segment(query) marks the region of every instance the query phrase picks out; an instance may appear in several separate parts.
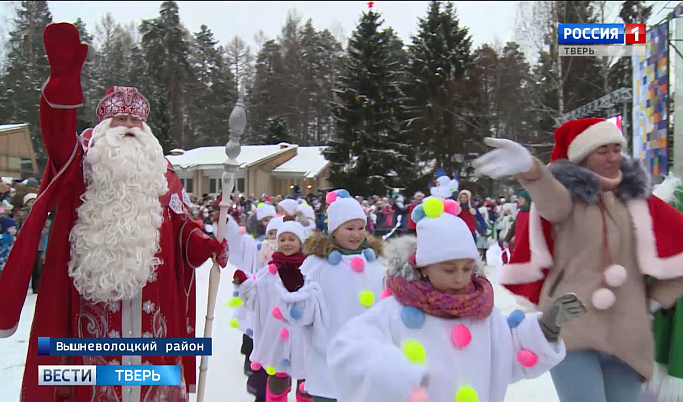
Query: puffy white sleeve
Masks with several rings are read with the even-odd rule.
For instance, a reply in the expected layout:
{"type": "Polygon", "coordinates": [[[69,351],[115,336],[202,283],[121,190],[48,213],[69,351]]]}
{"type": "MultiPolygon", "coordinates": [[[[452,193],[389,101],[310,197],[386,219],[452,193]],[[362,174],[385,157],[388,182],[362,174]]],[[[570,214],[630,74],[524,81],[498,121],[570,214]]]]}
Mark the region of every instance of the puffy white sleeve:
{"type": "Polygon", "coordinates": [[[235,289],[239,293],[238,297],[244,302],[244,308],[249,311],[255,311],[258,307],[258,289],[257,284],[258,280],[251,277],[250,276],[247,280],[239,285],[234,285],[235,289]]]}
{"type": "Polygon", "coordinates": [[[330,372],[335,380],[338,401],[343,402],[406,402],[413,389],[420,386],[427,377],[426,367],[412,364],[407,360],[402,350],[393,343],[390,323],[395,314],[391,309],[392,304],[386,300],[347,322],[340,330],[328,347],[327,360],[330,372]]]}
{"type": "Polygon", "coordinates": [[[491,313],[497,315],[492,321],[491,330],[498,333],[492,334],[492,338],[496,344],[492,356],[494,367],[498,365],[511,367],[510,383],[514,383],[524,379],[532,379],[540,376],[561,362],[565,358],[566,352],[565,345],[561,337],[557,342],[551,343],[545,338],[538,321],[542,313],[527,314],[519,324],[512,329],[507,319],[497,308],[491,313]],[[512,350],[495,350],[501,347],[509,348],[512,350]],[[495,341],[502,337],[501,342],[495,341]]]}
{"type": "Polygon", "coordinates": [[[229,215],[226,227],[225,238],[228,243],[230,252],[229,263],[234,266],[243,271],[248,275],[255,275],[261,267],[258,264],[258,256],[259,252],[256,241],[248,234],[239,234],[239,226],[232,216],[229,215]]]}

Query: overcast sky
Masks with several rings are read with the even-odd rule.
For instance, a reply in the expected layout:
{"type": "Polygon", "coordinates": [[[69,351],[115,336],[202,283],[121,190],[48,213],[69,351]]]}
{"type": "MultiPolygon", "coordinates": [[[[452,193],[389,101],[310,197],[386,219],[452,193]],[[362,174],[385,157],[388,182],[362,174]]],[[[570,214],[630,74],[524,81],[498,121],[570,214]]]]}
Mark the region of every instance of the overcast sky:
{"type": "MultiPolygon", "coordinates": [[[[261,29],[269,40],[278,36],[290,10],[294,10],[305,19],[311,18],[317,29],[329,29],[336,35],[343,34],[347,39],[355,27],[363,11],[369,9],[366,1],[325,2],[271,1],[260,2],[242,1],[207,2],[199,1],[179,1],[181,22],[192,32],[198,31],[201,24],[206,24],[214,33],[216,37],[223,45],[237,34],[253,46],[255,33],[261,29]]],[[[515,12],[520,2],[511,1],[461,2],[455,1],[461,24],[469,27],[475,47],[498,40],[501,44],[514,39],[515,12]]],[[[158,17],[160,1],[135,2],[113,1],[102,2],[98,1],[48,1],[55,22],[73,22],[80,16],[85,22],[88,30],[91,34],[95,32],[95,26],[108,11],[117,22],[127,23],[134,21],[138,23],[143,19],[158,17]]],[[[392,26],[407,44],[416,30],[418,17],[426,16],[428,1],[375,1],[373,8],[382,14],[386,26],[392,26]]],[[[6,32],[8,23],[14,16],[13,7],[19,2],[0,2],[0,29],[6,32]]],[[[650,22],[654,23],[668,12],[665,8],[674,6],[677,2],[656,2],[654,9],[656,15],[650,22]]],[[[617,9],[621,2],[612,2],[617,9]]]]}

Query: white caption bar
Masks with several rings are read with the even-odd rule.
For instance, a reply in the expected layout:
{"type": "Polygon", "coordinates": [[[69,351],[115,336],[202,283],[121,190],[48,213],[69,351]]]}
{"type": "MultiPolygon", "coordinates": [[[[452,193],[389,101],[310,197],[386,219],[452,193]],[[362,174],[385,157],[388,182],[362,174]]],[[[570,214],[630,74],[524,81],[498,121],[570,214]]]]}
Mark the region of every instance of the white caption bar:
{"type": "Polygon", "coordinates": [[[560,57],[633,57],[637,56],[641,57],[646,55],[646,45],[559,45],[560,57]]]}

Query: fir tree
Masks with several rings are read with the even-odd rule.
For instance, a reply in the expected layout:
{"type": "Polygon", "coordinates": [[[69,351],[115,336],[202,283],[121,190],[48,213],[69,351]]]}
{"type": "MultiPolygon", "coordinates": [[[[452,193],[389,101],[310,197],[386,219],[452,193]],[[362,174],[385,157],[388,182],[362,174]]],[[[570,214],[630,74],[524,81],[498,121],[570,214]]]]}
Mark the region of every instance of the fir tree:
{"type": "Polygon", "coordinates": [[[269,117],[285,114],[284,99],[285,99],[283,82],[284,78],[284,71],[281,53],[281,47],[273,40],[268,40],[263,45],[256,58],[254,84],[247,98],[248,107],[249,131],[245,143],[258,144],[266,143],[267,139],[263,131],[269,117]]]}
{"type": "Polygon", "coordinates": [[[399,120],[401,92],[397,83],[398,63],[393,59],[392,46],[395,39],[390,30],[379,30],[382,22],[378,13],[371,11],[364,13],[349,42],[348,53],[336,93],[339,100],[333,108],[338,134],[324,153],[325,157],[332,162],[330,181],[337,187],[347,188],[352,194],[386,194],[394,187],[402,187],[403,182],[414,174],[414,155],[400,128],[399,120]]]}
{"type": "MultiPolygon", "coordinates": [[[[420,152],[420,159],[429,163],[425,166],[437,165],[453,172],[461,171],[466,155],[470,154],[468,147],[477,136],[477,127],[472,125],[473,115],[472,104],[465,92],[473,90],[467,76],[472,61],[471,40],[467,28],[461,26],[452,2],[443,5],[438,1],[430,1],[427,17],[419,19],[419,29],[409,48],[409,59],[404,90],[408,96],[406,103],[407,113],[404,128],[409,131],[412,142],[420,152]]],[[[420,172],[420,179],[427,181],[426,175],[432,172],[428,170],[420,172]]]]}
{"type": "Polygon", "coordinates": [[[290,143],[291,139],[287,125],[286,119],[279,117],[272,117],[267,120],[265,128],[267,139],[266,144],[278,144],[283,142],[290,143]]]}
{"type": "Polygon", "coordinates": [[[43,46],[43,33],[46,26],[53,21],[48,6],[47,1],[22,1],[16,15],[13,28],[9,33],[9,39],[5,73],[2,79],[2,84],[5,88],[6,103],[4,121],[11,123],[29,123],[33,148],[41,165],[47,157],[44,150],[40,129],[38,112],[42,86],[48,78],[50,73],[49,63],[43,46]]]}

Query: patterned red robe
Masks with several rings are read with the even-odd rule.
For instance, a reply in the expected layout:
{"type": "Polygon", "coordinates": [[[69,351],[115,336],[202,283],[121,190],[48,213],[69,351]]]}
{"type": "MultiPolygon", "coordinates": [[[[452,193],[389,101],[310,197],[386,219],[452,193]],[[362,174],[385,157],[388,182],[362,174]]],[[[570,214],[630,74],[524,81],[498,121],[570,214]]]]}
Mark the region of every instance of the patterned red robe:
{"type": "Polygon", "coordinates": [[[77,337],[92,338],[115,337],[195,337],[195,269],[213,255],[217,241],[205,235],[189,214],[190,202],[170,164],[166,173],[169,191],[159,199],[163,206],[163,221],[160,231],[160,251],[157,255],[163,262],[149,277],[147,284],[137,299],[114,303],[91,303],[81,298],[68,274],[67,266],[70,256],[69,234],[77,219],[76,208],[82,204],[80,197],[85,191],[82,162],[84,153],[80,138],[76,134],[76,109],[51,105],[42,96],[40,108],[40,119],[43,138],[49,157],[40,192],[10,254],[0,280],[0,337],[8,337],[16,331],[27,291],[41,231],[49,211],[56,207],[31,332],[21,394],[21,402],[78,401],[174,402],[187,400],[187,394],[194,389],[196,377],[196,357],[141,357],[137,356],[71,357],[37,356],[37,337],[77,337]],[[149,387],[91,386],[68,387],[38,386],[38,365],[57,364],[136,364],[182,365],[182,385],[149,387]]]}

